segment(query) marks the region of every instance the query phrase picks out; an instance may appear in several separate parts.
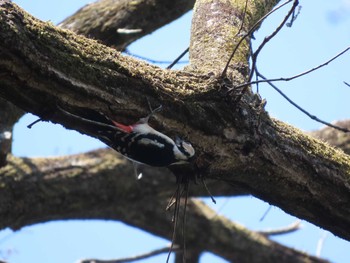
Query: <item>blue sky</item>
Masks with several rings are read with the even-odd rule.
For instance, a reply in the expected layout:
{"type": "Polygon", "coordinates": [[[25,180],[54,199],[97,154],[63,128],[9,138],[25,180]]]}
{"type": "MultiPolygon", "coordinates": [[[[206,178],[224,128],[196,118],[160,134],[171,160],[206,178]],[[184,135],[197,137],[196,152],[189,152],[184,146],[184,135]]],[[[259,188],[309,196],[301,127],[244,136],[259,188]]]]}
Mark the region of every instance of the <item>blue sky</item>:
{"type": "MultiPolygon", "coordinates": [[[[23,228],[15,233],[8,230],[0,231],[0,257],[14,263],[29,262],[43,263],[74,262],[82,258],[97,258],[106,259],[130,256],[165,246],[169,242],[118,222],[94,221],[85,221],[65,221],[45,223],[23,228]]],[[[306,0],[300,2],[302,9],[292,28],[286,28],[266,46],[259,57],[258,66],[261,73],[270,78],[291,76],[319,65],[350,45],[350,0],[306,0]]],[[[342,83],[350,81],[350,52],[324,68],[294,81],[276,83],[279,88],[308,111],[327,121],[332,121],[349,118],[350,110],[348,99],[350,95],[350,88],[342,83]]],[[[19,156],[49,156],[78,153],[105,146],[96,140],[72,131],[67,131],[59,125],[44,123],[37,124],[30,130],[25,127],[37,118],[31,115],[27,115],[15,126],[13,152],[19,156]]],[[[286,226],[297,219],[290,216],[274,206],[263,221],[259,220],[269,205],[252,197],[239,198],[218,198],[218,203],[212,207],[218,212],[252,229],[257,230],[286,226]]],[[[159,60],[172,60],[189,45],[191,12],[180,19],[131,45],[129,51],[136,54],[159,60]]],[[[337,263],[345,262],[349,258],[350,244],[308,223],[303,221],[303,229],[297,232],[275,238],[282,243],[315,255],[317,243],[322,236],[327,235],[320,255],[337,263]]],[[[322,125],[313,121],[295,109],[266,84],[259,87],[260,95],[267,100],[267,109],[272,116],[305,130],[319,129],[322,125]]],[[[18,0],[13,1],[44,22],[49,20],[56,24],[90,1],[77,0],[69,1],[18,0]]],[[[254,47],[258,46],[264,36],[272,32],[288,10],[285,8],[267,20],[255,35],[254,47]]],[[[201,262],[219,263],[224,261],[206,253],[201,262]]],[[[166,255],[162,255],[142,262],[164,262],[166,255]]]]}

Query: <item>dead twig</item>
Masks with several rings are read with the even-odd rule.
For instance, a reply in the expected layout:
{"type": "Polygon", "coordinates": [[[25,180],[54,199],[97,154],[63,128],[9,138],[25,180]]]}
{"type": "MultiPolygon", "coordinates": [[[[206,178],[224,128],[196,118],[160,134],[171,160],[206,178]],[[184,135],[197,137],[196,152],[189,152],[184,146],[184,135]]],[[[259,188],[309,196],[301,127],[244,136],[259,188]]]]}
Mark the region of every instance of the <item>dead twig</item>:
{"type": "MultiPolygon", "coordinates": [[[[84,259],[77,262],[79,263],[124,263],[131,262],[148,258],[159,255],[160,254],[167,253],[169,250],[169,246],[166,247],[158,249],[142,254],[126,258],[118,259],[107,260],[91,259],[84,259]]],[[[180,248],[176,245],[174,246],[173,247],[173,251],[177,250],[180,248]]]]}
{"type": "Polygon", "coordinates": [[[350,130],[332,124],[328,122],[324,121],[320,119],[314,115],[311,114],[293,101],[287,96],[275,85],[268,79],[264,76],[256,69],[256,73],[258,77],[260,77],[265,80],[266,80],[267,83],[281,95],[291,104],[306,115],[315,121],[316,121],[325,125],[344,132],[346,133],[350,132],[350,130]]]}
{"type": "Polygon", "coordinates": [[[287,27],[292,27],[293,24],[295,20],[296,20],[300,13],[302,7],[300,6],[299,5],[298,10],[296,14],[294,9],[291,19],[291,21],[287,23],[286,24],[287,27]]]}
{"type": "MultiPolygon", "coordinates": [[[[286,23],[289,18],[290,17],[291,17],[297,7],[299,3],[299,1],[298,0],[294,0],[294,2],[292,6],[287,14],[283,20],[273,33],[266,37],[265,37],[263,41],[257,49],[252,55],[251,60],[252,58],[252,66],[249,78],[248,78],[250,82],[252,78],[255,71],[256,64],[257,58],[259,54],[263,48],[271,39],[277,35],[277,34],[282,28],[286,23]]],[[[244,94],[244,89],[243,92],[244,94]]]]}
{"type": "MultiPolygon", "coordinates": [[[[187,47],[187,49],[182,52],[167,68],[165,69],[170,69],[176,64],[181,62],[179,60],[188,52],[189,52],[189,47],[187,47]]],[[[184,63],[186,62],[182,62],[180,63],[184,63]]]]}
{"type": "Polygon", "coordinates": [[[131,53],[128,50],[124,51],[124,53],[130,56],[147,61],[147,62],[155,64],[171,64],[166,68],[168,69],[172,68],[175,64],[184,64],[189,62],[187,61],[178,61],[188,52],[189,48],[188,48],[178,56],[174,61],[158,60],[153,59],[139,55],[131,53]]]}
{"type": "MultiPolygon", "coordinates": [[[[242,88],[255,84],[271,82],[288,81],[290,81],[300,77],[304,76],[325,66],[332,62],[350,50],[350,46],[349,46],[328,60],[321,64],[313,68],[293,76],[289,77],[285,77],[268,79],[264,79],[248,82],[238,85],[233,88],[237,89],[242,88]]],[[[350,84],[349,84],[344,81],[344,84],[348,85],[350,88],[350,84]]]]}
{"type": "Polygon", "coordinates": [[[325,231],[324,232],[318,241],[316,251],[316,256],[319,257],[321,256],[321,254],[326,237],[327,239],[328,233],[329,232],[325,231]]]}
{"type": "MultiPolygon", "coordinates": [[[[221,75],[221,78],[224,78],[226,75],[228,68],[228,67],[236,52],[241,44],[247,37],[252,35],[252,34],[260,24],[260,23],[273,13],[284,6],[293,1],[294,0],[289,0],[284,3],[271,10],[271,11],[266,14],[255,23],[247,33],[243,35],[235,47],[228,61],[227,62],[225,67],[221,75]]],[[[244,21],[244,20],[243,18],[241,27],[241,29],[244,21]]],[[[240,31],[239,30],[238,33],[236,35],[237,37],[240,33],[240,31]]]]}
{"type": "Polygon", "coordinates": [[[296,231],[300,229],[301,227],[301,220],[297,220],[297,221],[287,226],[279,228],[273,229],[271,229],[259,231],[257,232],[259,233],[266,236],[279,235],[291,233],[296,231]]]}

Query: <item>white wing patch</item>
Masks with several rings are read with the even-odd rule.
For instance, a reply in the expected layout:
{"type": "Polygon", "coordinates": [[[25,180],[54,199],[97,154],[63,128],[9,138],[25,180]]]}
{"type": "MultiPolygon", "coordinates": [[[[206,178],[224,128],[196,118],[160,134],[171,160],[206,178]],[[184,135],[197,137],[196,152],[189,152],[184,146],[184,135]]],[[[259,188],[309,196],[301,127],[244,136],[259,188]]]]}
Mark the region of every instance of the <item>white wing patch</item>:
{"type": "Polygon", "coordinates": [[[138,141],[139,144],[147,146],[148,145],[153,145],[159,148],[164,148],[165,146],[164,144],[157,142],[159,141],[149,139],[147,138],[143,138],[138,141]]]}

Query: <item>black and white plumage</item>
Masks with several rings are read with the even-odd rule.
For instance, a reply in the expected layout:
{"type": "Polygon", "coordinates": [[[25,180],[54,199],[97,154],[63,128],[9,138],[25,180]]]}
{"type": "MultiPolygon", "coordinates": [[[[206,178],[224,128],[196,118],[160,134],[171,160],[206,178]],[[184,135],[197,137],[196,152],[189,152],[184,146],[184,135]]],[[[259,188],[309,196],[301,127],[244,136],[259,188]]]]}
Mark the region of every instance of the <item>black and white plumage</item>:
{"type": "MultiPolygon", "coordinates": [[[[169,165],[173,172],[180,166],[171,166],[171,164],[184,163],[188,162],[195,156],[195,151],[191,144],[177,137],[175,140],[160,132],[152,128],[148,123],[149,119],[153,114],[161,109],[161,107],[154,110],[146,117],[131,125],[125,125],[110,119],[102,114],[84,109],[79,115],[72,114],[64,110],[58,106],[58,109],[66,115],[80,122],[84,127],[84,131],[88,134],[97,137],[106,144],[120,153],[135,163],[140,163],[157,167],[165,167],[169,165]]],[[[170,248],[166,262],[168,262],[172,251],[175,240],[177,223],[179,214],[180,202],[182,194],[185,193],[184,216],[183,226],[185,226],[185,216],[187,204],[189,184],[192,177],[184,176],[175,172],[177,180],[177,188],[168,205],[167,210],[171,208],[174,203],[174,228],[172,240],[172,244],[170,248]]],[[[216,203],[206,186],[202,177],[202,182],[212,199],[214,203],[216,203]]],[[[141,177],[143,173],[138,173],[134,165],[137,178],[141,177]]],[[[184,248],[183,254],[185,258],[186,253],[184,248]]],[[[196,178],[197,174],[192,178],[196,178]]]]}
{"type": "Polygon", "coordinates": [[[177,137],[175,141],[166,135],[152,128],[148,123],[150,117],[161,109],[161,106],[156,109],[151,111],[151,113],[134,124],[130,125],[125,125],[115,121],[105,115],[86,109],[79,111],[79,115],[71,113],[57,106],[60,111],[71,118],[75,119],[84,127],[83,129],[86,133],[98,138],[103,142],[135,163],[140,163],[157,167],[165,167],[173,164],[189,162],[194,157],[195,151],[191,144],[177,137]]]}
{"type": "Polygon", "coordinates": [[[194,155],[195,151],[191,144],[179,138],[173,139],[149,126],[148,121],[155,111],[152,111],[152,113],[146,117],[140,119],[137,123],[130,125],[125,125],[112,120],[113,125],[113,129],[108,125],[101,126],[98,132],[99,136],[99,139],[132,161],[158,167],[163,167],[178,163],[188,162],[194,155]]]}

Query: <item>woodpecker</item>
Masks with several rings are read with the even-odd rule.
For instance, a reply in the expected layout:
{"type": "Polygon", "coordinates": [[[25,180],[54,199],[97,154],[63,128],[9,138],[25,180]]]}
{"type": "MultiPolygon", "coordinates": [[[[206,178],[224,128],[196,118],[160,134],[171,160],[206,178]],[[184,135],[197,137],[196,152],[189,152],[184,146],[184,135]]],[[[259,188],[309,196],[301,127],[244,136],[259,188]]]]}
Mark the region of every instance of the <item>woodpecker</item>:
{"type": "MultiPolygon", "coordinates": [[[[79,116],[66,111],[57,105],[58,109],[66,115],[84,124],[84,130],[89,134],[97,137],[106,144],[120,153],[135,163],[140,163],[157,167],[168,167],[177,170],[178,166],[172,166],[173,164],[186,163],[190,161],[195,156],[195,151],[191,144],[177,137],[174,140],[162,133],[156,130],[149,125],[149,119],[157,112],[161,110],[161,106],[154,110],[151,110],[151,113],[134,124],[130,125],[125,125],[94,111],[92,113],[88,110],[80,111],[79,116]]],[[[183,228],[185,225],[185,216],[187,204],[189,186],[191,177],[183,178],[183,174],[174,174],[177,178],[177,188],[173,196],[170,200],[167,210],[175,204],[174,213],[174,227],[172,240],[166,262],[168,262],[174,245],[176,234],[177,223],[179,215],[180,201],[183,193],[185,193],[184,215],[183,228]]],[[[217,203],[210,193],[202,177],[201,177],[203,185],[208,192],[214,203],[217,203]]],[[[134,167],[137,178],[141,177],[143,173],[138,173],[134,164],[134,167]]],[[[183,235],[184,239],[184,258],[186,254],[185,249],[185,235],[183,235]]],[[[37,121],[28,126],[33,126],[37,121]]],[[[183,229],[183,234],[186,232],[183,229]]]]}
{"type": "Polygon", "coordinates": [[[113,124],[113,128],[108,125],[103,125],[98,131],[98,135],[99,139],[129,159],[135,162],[157,167],[164,167],[172,165],[172,164],[185,163],[189,161],[194,157],[195,151],[191,144],[177,137],[174,140],[153,128],[148,124],[149,120],[154,114],[156,112],[160,111],[161,106],[156,109],[151,111],[151,113],[134,124],[130,125],[125,125],[110,119],[111,123],[113,124]]]}

